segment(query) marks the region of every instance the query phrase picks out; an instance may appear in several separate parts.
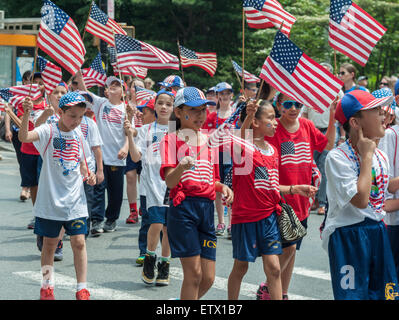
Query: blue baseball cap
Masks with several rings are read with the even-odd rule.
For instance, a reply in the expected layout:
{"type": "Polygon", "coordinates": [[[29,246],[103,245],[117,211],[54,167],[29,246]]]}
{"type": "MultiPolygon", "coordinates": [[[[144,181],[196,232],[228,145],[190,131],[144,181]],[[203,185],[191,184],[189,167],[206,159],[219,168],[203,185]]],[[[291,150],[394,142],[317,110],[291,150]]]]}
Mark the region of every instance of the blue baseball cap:
{"type": "Polygon", "coordinates": [[[205,104],[211,105],[215,105],[217,104],[213,101],[206,99],[205,95],[204,94],[200,89],[193,87],[185,87],[185,88],[178,90],[175,99],[174,103],[174,107],[178,107],[182,105],[186,105],[192,107],[197,107],[201,106],[205,104]]]}
{"type": "Polygon", "coordinates": [[[220,92],[226,90],[231,90],[229,91],[233,92],[233,88],[232,87],[229,83],[225,82],[221,82],[216,85],[215,90],[216,92],[220,92]]]}
{"type": "Polygon", "coordinates": [[[162,89],[161,90],[157,92],[156,97],[157,97],[162,94],[167,94],[167,95],[175,97],[176,95],[176,91],[172,90],[173,91],[162,89]]]}
{"type": "Polygon", "coordinates": [[[66,106],[73,106],[77,104],[84,103],[86,106],[87,108],[88,104],[88,103],[84,97],[79,93],[75,91],[76,92],[69,92],[62,96],[60,100],[59,101],[59,108],[62,108],[66,106]]]}
{"type": "Polygon", "coordinates": [[[335,119],[339,121],[342,124],[346,123],[351,117],[359,111],[372,109],[377,107],[391,104],[394,96],[390,96],[381,98],[377,98],[368,92],[361,90],[354,90],[349,93],[345,94],[344,96],[338,103],[335,114],[335,119]]]}
{"type": "Polygon", "coordinates": [[[215,86],[210,88],[206,91],[206,95],[207,94],[211,92],[216,92],[216,87],[215,86]]]}
{"type": "Polygon", "coordinates": [[[163,80],[163,82],[158,82],[158,85],[166,87],[176,87],[183,88],[185,87],[182,78],[176,75],[170,75],[163,80]]]}

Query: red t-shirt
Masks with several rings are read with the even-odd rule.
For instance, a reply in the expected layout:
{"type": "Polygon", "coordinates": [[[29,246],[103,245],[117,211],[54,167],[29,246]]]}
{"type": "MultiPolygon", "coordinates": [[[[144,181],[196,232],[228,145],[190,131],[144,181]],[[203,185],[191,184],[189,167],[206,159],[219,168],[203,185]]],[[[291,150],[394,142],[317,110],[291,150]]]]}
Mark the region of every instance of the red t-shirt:
{"type": "MultiPolygon", "coordinates": [[[[215,182],[220,180],[217,150],[206,147],[201,152],[196,161],[195,168],[185,171],[181,177],[179,184],[170,191],[170,199],[174,199],[177,195],[182,193],[186,196],[199,197],[207,198],[214,201],[216,196],[215,189],[215,182]]],[[[190,146],[177,137],[175,133],[172,133],[165,136],[160,144],[162,161],[160,172],[161,178],[165,181],[165,168],[175,168],[183,157],[188,156],[195,157],[199,151],[204,147],[202,146],[190,146]]]]}
{"type": "Polygon", "coordinates": [[[269,151],[261,150],[255,146],[253,151],[246,147],[242,152],[242,158],[232,155],[233,163],[233,180],[234,200],[232,207],[232,224],[254,222],[259,221],[269,216],[275,211],[279,214],[281,213],[280,201],[279,178],[279,159],[277,150],[274,146],[270,145],[269,151]]]}
{"type": "MultiPolygon", "coordinates": [[[[28,130],[30,131],[34,130],[35,126],[34,125],[33,120],[36,119],[36,114],[40,111],[45,109],[46,105],[46,101],[44,99],[42,102],[38,104],[34,104],[33,107],[31,114],[29,118],[29,123],[28,130]]],[[[40,155],[36,148],[34,147],[33,143],[22,143],[21,148],[21,152],[32,155],[40,155]]],[[[18,116],[19,117],[23,116],[24,112],[22,105],[21,103],[18,107],[17,117],[18,116]]]]}
{"type": "MultiPolygon", "coordinates": [[[[280,185],[294,185],[303,184],[312,185],[312,174],[313,152],[316,150],[321,153],[325,148],[328,142],[326,136],[319,131],[310,120],[303,118],[299,118],[299,129],[293,133],[288,132],[281,124],[278,118],[278,125],[274,137],[265,137],[266,141],[275,146],[279,154],[279,177],[280,185]]],[[[308,217],[310,204],[309,199],[299,195],[290,195],[288,194],[284,196],[288,203],[292,206],[300,221],[308,217]]]]}

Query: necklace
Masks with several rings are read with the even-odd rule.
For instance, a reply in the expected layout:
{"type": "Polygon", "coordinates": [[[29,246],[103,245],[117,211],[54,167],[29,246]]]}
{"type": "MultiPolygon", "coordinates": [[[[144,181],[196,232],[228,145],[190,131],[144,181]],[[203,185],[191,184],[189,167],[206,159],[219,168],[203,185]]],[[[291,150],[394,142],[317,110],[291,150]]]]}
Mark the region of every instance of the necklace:
{"type": "MultiPolygon", "coordinates": [[[[382,199],[380,205],[372,205],[369,198],[368,204],[370,208],[375,208],[377,212],[381,210],[385,202],[385,186],[386,182],[385,179],[383,166],[380,158],[378,152],[374,152],[376,157],[379,165],[380,171],[382,177],[381,181],[382,185],[382,199]]],[[[357,153],[354,149],[349,138],[346,143],[350,152],[349,158],[355,163],[357,171],[358,177],[360,174],[360,162],[359,157],[357,153]]],[[[377,180],[376,172],[374,168],[372,168],[372,179],[374,180],[372,186],[370,193],[370,198],[376,198],[379,196],[380,192],[379,186],[377,180]]]]}
{"type": "MultiPolygon", "coordinates": [[[[81,161],[76,161],[76,164],[71,168],[66,168],[64,162],[65,164],[65,162],[62,156],[63,150],[63,144],[62,140],[64,140],[66,139],[63,139],[61,133],[58,122],[56,124],[59,134],[60,144],[60,151],[59,162],[63,169],[63,174],[64,176],[68,176],[70,172],[76,169],[80,162],[81,161]]],[[[78,147],[77,153],[80,154],[80,141],[78,137],[74,135],[74,139],[76,139],[78,147]]],[[[66,143],[65,141],[65,145],[66,147],[66,143]]]]}

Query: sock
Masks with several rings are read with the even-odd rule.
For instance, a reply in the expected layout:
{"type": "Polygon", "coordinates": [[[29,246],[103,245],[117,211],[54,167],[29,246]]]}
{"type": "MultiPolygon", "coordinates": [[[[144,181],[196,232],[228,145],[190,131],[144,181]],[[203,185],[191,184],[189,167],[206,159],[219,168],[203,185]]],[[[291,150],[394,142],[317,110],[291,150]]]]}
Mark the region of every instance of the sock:
{"type": "Polygon", "coordinates": [[[170,261],[170,256],[166,257],[161,256],[160,259],[161,262],[165,261],[168,262],[170,261]]]}
{"type": "Polygon", "coordinates": [[[146,248],[146,253],[150,255],[151,256],[155,256],[156,252],[155,251],[151,251],[147,249],[146,248]]]}
{"type": "Polygon", "coordinates": [[[129,203],[130,210],[131,212],[134,208],[135,211],[137,211],[137,203],[129,203]]]}
{"type": "Polygon", "coordinates": [[[85,282],[81,283],[77,283],[77,288],[76,290],[77,292],[83,289],[86,289],[87,287],[87,283],[85,282]]]}
{"type": "Polygon", "coordinates": [[[52,287],[50,288],[54,288],[54,267],[52,266],[46,265],[48,266],[42,266],[41,270],[42,274],[42,288],[46,289],[52,287]]]}

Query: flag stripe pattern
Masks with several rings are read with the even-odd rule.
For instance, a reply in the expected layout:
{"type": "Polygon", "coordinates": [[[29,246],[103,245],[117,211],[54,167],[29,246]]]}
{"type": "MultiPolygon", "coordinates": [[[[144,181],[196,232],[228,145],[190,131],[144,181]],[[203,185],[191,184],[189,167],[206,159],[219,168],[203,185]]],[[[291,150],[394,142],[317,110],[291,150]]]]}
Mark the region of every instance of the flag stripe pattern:
{"type": "Polygon", "coordinates": [[[126,35],[126,33],[114,20],[110,18],[103,12],[99,8],[93,0],[90,13],[85,30],[90,33],[106,42],[111,46],[115,46],[114,38],[114,34],[121,34],[126,35]]]}
{"type": "Polygon", "coordinates": [[[102,64],[101,53],[98,53],[89,68],[83,69],[83,73],[82,73],[85,84],[87,88],[90,88],[94,86],[99,86],[103,87],[105,86],[105,82],[107,78],[106,73],[104,69],[102,64]]]}
{"type": "Polygon", "coordinates": [[[312,163],[312,160],[310,144],[306,142],[295,143],[292,141],[288,141],[281,144],[281,165],[291,164],[308,163],[312,163]]]}
{"type": "Polygon", "coordinates": [[[117,58],[118,68],[127,68],[133,65],[150,69],[170,69],[179,70],[179,61],[177,57],[165,51],[146,43],[124,35],[115,34],[115,43],[117,58]]]}
{"type": "Polygon", "coordinates": [[[53,158],[57,158],[58,159],[62,158],[65,161],[69,161],[78,162],[80,161],[79,152],[80,154],[79,143],[80,142],[75,139],[66,139],[58,137],[54,137],[53,142],[54,151],[53,152],[53,158]]]}
{"type": "Polygon", "coordinates": [[[354,61],[362,66],[366,64],[373,48],[385,33],[387,29],[361,8],[350,0],[331,0],[330,12],[329,35],[329,43],[331,47],[342,53],[350,58],[354,61]]]}
{"type": "Polygon", "coordinates": [[[121,111],[115,107],[111,108],[107,106],[105,106],[103,110],[102,119],[110,123],[112,123],[121,124],[122,122],[122,111],[121,111]]]}
{"type": "Polygon", "coordinates": [[[134,66],[132,65],[126,68],[124,68],[118,69],[117,62],[116,54],[116,50],[115,47],[108,47],[109,54],[110,58],[110,62],[114,72],[115,76],[119,76],[119,72],[121,72],[121,74],[127,75],[131,75],[135,77],[138,77],[142,79],[145,79],[147,75],[148,71],[148,69],[141,67],[134,66]]]}
{"type": "Polygon", "coordinates": [[[32,84],[32,86],[30,85],[24,85],[7,88],[0,89],[0,97],[15,107],[16,107],[22,103],[25,98],[25,97],[30,96],[31,98],[32,100],[36,100],[42,96],[42,94],[40,88],[38,84],[32,84]],[[30,95],[29,94],[30,91],[30,95]]]}
{"type": "Polygon", "coordinates": [[[145,99],[149,99],[148,100],[152,98],[156,95],[156,92],[143,88],[136,86],[135,85],[136,97],[136,102],[139,103],[143,100],[145,99]]]}
{"type": "Polygon", "coordinates": [[[206,183],[212,185],[213,183],[213,163],[212,163],[208,160],[202,159],[204,160],[198,159],[194,162],[196,163],[195,168],[195,170],[189,169],[191,170],[186,170],[183,174],[180,180],[181,184],[182,183],[188,180],[190,181],[201,182],[206,183]]]}
{"type": "Polygon", "coordinates": [[[285,10],[277,0],[244,0],[243,3],[244,10],[249,27],[260,29],[263,29],[273,27],[273,26],[279,29],[282,23],[285,22],[281,30],[285,34],[289,35],[291,30],[292,25],[296,22],[296,18],[285,10]]]}
{"type": "Polygon", "coordinates": [[[276,35],[274,44],[271,52],[264,64],[260,76],[263,79],[279,91],[299,102],[309,107],[313,108],[316,112],[322,113],[327,110],[333,101],[337,96],[343,85],[343,82],[329,72],[309,57],[281,32],[279,30],[276,35]]]}
{"type": "MultiPolygon", "coordinates": [[[[244,71],[244,78],[245,82],[250,83],[256,83],[260,82],[260,79],[254,75],[245,70],[244,71]]],[[[242,77],[242,69],[240,65],[239,65],[234,61],[232,61],[232,64],[235,71],[242,77]]]]}
{"type": "Polygon", "coordinates": [[[72,19],[64,12],[49,0],[45,0],[41,12],[41,22],[37,42],[37,46],[45,52],[64,68],[73,75],[80,69],[84,61],[84,58],[86,51],[78,30],[72,19]]]}
{"type": "Polygon", "coordinates": [[[58,84],[62,82],[62,71],[60,67],[40,56],[37,56],[37,61],[39,69],[41,72],[41,76],[44,83],[46,94],[49,95],[51,94],[58,84]]]}
{"type": "Polygon", "coordinates": [[[271,191],[271,190],[279,192],[280,185],[279,184],[279,174],[277,169],[268,169],[265,167],[256,167],[255,169],[254,184],[255,189],[263,189],[271,191]]]}
{"type": "Polygon", "coordinates": [[[199,67],[206,71],[209,75],[213,76],[215,74],[217,67],[217,57],[216,53],[199,53],[191,50],[179,45],[180,56],[180,60],[182,67],[186,67],[195,66],[199,67]]]}

